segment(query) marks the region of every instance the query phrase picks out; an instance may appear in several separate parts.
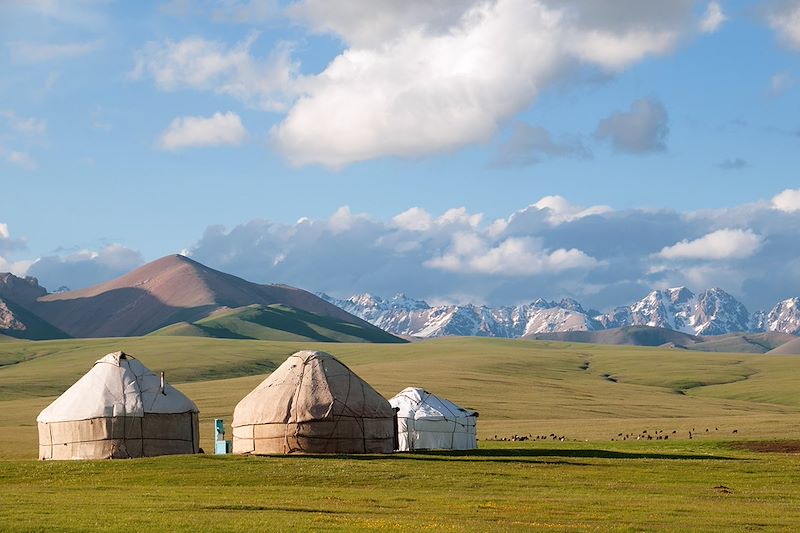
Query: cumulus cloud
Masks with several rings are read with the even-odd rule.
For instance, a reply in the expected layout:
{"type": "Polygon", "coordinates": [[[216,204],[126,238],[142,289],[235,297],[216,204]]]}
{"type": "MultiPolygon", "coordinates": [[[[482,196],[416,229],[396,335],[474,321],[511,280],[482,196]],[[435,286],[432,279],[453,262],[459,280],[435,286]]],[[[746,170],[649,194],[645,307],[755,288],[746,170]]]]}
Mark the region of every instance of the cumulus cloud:
{"type": "Polygon", "coordinates": [[[241,144],[247,138],[247,133],[238,115],[231,112],[222,113],[218,112],[210,117],[180,117],[173,120],[165,132],[159,137],[158,146],[165,150],[174,151],[186,148],[195,147],[235,146],[241,144]]]}
{"type": "Polygon", "coordinates": [[[425,262],[426,266],[451,272],[514,276],[533,276],[539,274],[581,268],[588,269],[597,265],[597,261],[577,249],[549,251],[542,249],[540,242],[532,238],[509,238],[492,247],[476,235],[459,233],[454,236],[453,243],[450,250],[441,256],[434,257],[425,262]]]}
{"type": "Polygon", "coordinates": [[[800,211],[800,189],[787,189],[772,198],[772,206],[778,210],[790,213],[800,211]]]}
{"type": "Polygon", "coordinates": [[[12,237],[12,236],[7,223],[0,223],[0,256],[6,255],[17,250],[25,248],[25,240],[12,237]]]}
{"type": "Polygon", "coordinates": [[[84,42],[50,43],[37,43],[25,41],[16,41],[8,44],[10,54],[13,61],[17,63],[38,63],[61,59],[80,57],[86,55],[99,49],[102,43],[99,40],[84,42]]]}
{"type": "MultiPolygon", "coordinates": [[[[540,91],[580,69],[594,69],[611,76],[646,58],[671,53],[686,37],[695,33],[694,0],[589,2],[585,0],[409,0],[300,0],[290,3],[282,13],[313,32],[335,36],[345,48],[319,73],[303,74],[288,45],[279,45],[270,57],[260,59],[252,52],[257,33],[234,45],[198,37],[149,43],[138,52],[132,79],[151,78],[161,90],[197,89],[231,96],[255,107],[287,114],[270,132],[271,144],[296,165],[319,164],[335,170],[359,161],[389,156],[418,157],[452,150],[489,140],[507,121],[534,102],[540,91]]],[[[587,156],[587,151],[576,139],[545,137],[540,130],[518,133],[501,155],[501,162],[529,164],[542,156],[587,156]]],[[[267,0],[229,0],[219,5],[219,20],[250,23],[270,17],[275,11],[275,2],[267,0]]],[[[161,8],[176,15],[209,11],[209,1],[173,0],[161,8]]]]}
{"type": "Polygon", "coordinates": [[[795,255],[800,246],[800,192],[789,191],[797,195],[781,194],[772,202],[761,202],[721,209],[684,213],[668,210],[614,210],[606,206],[578,206],[561,197],[545,197],[505,217],[492,221],[461,207],[434,214],[417,206],[385,220],[341,208],[327,218],[302,218],[294,224],[280,224],[266,220],[254,220],[229,229],[214,225],[188,250],[192,257],[213,267],[259,282],[278,282],[341,296],[366,291],[385,296],[401,292],[431,301],[462,301],[467,293],[472,300],[502,305],[547,298],[575,297],[585,305],[604,309],[640,298],[654,287],[687,285],[695,291],[718,285],[740,298],[752,310],[773,305],[777,301],[800,293],[800,262],[795,255]]]}
{"type": "Polygon", "coordinates": [[[392,221],[395,226],[401,229],[412,231],[417,231],[422,232],[427,231],[433,226],[433,218],[428,212],[421,208],[417,207],[413,207],[393,217],[392,221]]]}
{"type": "Polygon", "coordinates": [[[303,95],[292,106],[284,120],[271,131],[274,144],[296,165],[319,164],[336,169],[354,162],[390,155],[412,157],[454,149],[491,138],[502,123],[532,103],[541,89],[558,79],[565,71],[583,65],[614,73],[644,58],[672,51],[686,29],[685,18],[691,11],[691,2],[670,2],[668,7],[650,5],[644,8],[625,1],[630,13],[610,7],[619,17],[608,17],[589,2],[553,2],[510,0],[491,2],[468,3],[446,2],[413,9],[404,4],[381,10],[387,2],[300,2],[292,10],[314,28],[339,35],[350,46],[317,75],[305,80],[303,95]],[[358,17],[347,17],[351,10],[358,10],[358,17]],[[397,18],[389,16],[402,10],[397,18]]]}
{"type": "Polygon", "coordinates": [[[547,213],[547,221],[554,225],[575,220],[583,217],[611,212],[612,210],[609,206],[599,205],[586,208],[570,203],[567,199],[561,196],[556,195],[554,196],[546,196],[530,206],[547,213]]]}
{"type": "Polygon", "coordinates": [[[26,274],[37,277],[42,285],[53,291],[62,286],[66,286],[73,290],[92,286],[121,276],[143,264],[144,260],[140,252],[118,244],[112,244],[98,251],[82,250],[61,256],[57,255],[44,256],[34,261],[27,270],[26,274]]]}
{"type": "Polygon", "coordinates": [[[270,111],[284,110],[287,104],[286,97],[296,79],[296,72],[299,67],[291,58],[290,48],[286,45],[278,46],[268,58],[256,58],[251,50],[259,35],[253,31],[247,38],[232,46],[220,41],[209,40],[199,37],[190,37],[179,41],[167,40],[160,42],[148,42],[136,55],[136,63],[129,75],[132,79],[152,78],[158,88],[167,91],[185,89],[206,90],[231,96],[255,107],[270,111]]]}
{"type": "Polygon", "coordinates": [[[796,0],[786,0],[782,2],[777,2],[775,6],[768,15],[767,19],[769,24],[777,34],[780,40],[786,45],[791,48],[800,49],[800,1],[796,0]]]}
{"type": "Polygon", "coordinates": [[[15,261],[10,259],[9,256],[20,250],[26,249],[26,240],[12,237],[7,223],[0,223],[0,272],[10,272],[16,275],[24,275],[27,271],[32,261],[25,260],[15,261]]]}
{"type": "Polygon", "coordinates": [[[564,136],[555,139],[545,128],[538,126],[533,126],[523,123],[517,123],[509,139],[500,145],[494,159],[494,164],[501,167],[512,166],[526,166],[538,163],[544,158],[567,157],[586,159],[592,154],[578,137],[564,136]]]}
{"type": "Polygon", "coordinates": [[[750,230],[734,229],[720,229],[694,240],[683,240],[671,246],[663,248],[658,255],[666,259],[686,259],[715,260],[738,259],[752,256],[762,244],[763,238],[750,230]]]}
{"type": "Polygon", "coordinates": [[[637,154],[662,151],[666,150],[666,141],[669,131],[667,111],[660,102],[650,99],[639,99],[632,103],[630,110],[615,113],[604,119],[599,123],[594,136],[600,140],[608,140],[616,151],[637,154]]]}
{"type": "Polygon", "coordinates": [[[700,30],[704,33],[715,33],[727,19],[719,2],[715,1],[711,1],[707,6],[704,16],[700,23],[700,30]]]}

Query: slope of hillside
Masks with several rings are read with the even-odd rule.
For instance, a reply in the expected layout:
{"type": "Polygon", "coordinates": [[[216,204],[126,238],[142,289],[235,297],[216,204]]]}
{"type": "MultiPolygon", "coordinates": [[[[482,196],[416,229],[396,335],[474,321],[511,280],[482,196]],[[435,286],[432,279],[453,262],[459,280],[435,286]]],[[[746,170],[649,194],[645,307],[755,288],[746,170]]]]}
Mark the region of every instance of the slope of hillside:
{"type": "Polygon", "coordinates": [[[528,335],[523,338],[531,340],[548,340],[596,344],[619,345],[646,346],[655,347],[670,344],[676,347],[690,347],[702,342],[701,338],[684,333],[665,328],[645,326],[626,326],[626,327],[597,331],[583,331],[540,333],[528,335]]]}
{"type": "Polygon", "coordinates": [[[277,304],[266,306],[256,304],[229,310],[220,310],[208,317],[191,324],[184,322],[163,328],[151,334],[162,336],[191,336],[238,339],[290,341],[347,342],[397,342],[397,338],[374,327],[364,327],[360,325],[314,314],[277,304]]]}
{"type": "Polygon", "coordinates": [[[690,349],[699,351],[712,352],[739,353],[746,353],[761,354],[766,353],[796,338],[796,337],[790,334],[779,332],[767,332],[748,334],[741,333],[710,337],[704,337],[702,342],[691,347],[690,349]]]}
{"type": "Polygon", "coordinates": [[[794,338],[794,339],[766,353],[772,355],[800,355],[800,338],[794,338]]]}
{"type": "Polygon", "coordinates": [[[390,342],[402,342],[398,338],[385,335],[382,330],[303,290],[281,285],[261,285],[212,269],[181,255],[173,255],[159,259],[115,280],[87,289],[44,296],[29,306],[32,311],[71,335],[77,337],[115,337],[145,335],[166,326],[182,322],[194,323],[223,308],[237,308],[254,304],[265,306],[276,304],[356,326],[369,335],[386,339],[390,342]]]}
{"type": "Polygon", "coordinates": [[[40,340],[61,339],[70,338],[67,334],[20,306],[8,300],[0,299],[0,334],[14,338],[32,340],[40,340]]]}

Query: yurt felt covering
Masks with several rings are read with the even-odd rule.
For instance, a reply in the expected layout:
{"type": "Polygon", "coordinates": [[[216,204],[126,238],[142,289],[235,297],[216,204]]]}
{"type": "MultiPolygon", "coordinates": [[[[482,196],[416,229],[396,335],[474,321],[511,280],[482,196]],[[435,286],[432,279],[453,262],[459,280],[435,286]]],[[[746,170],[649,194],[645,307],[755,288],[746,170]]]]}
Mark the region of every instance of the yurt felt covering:
{"type": "Polygon", "coordinates": [[[467,450],[477,448],[476,432],[477,412],[460,407],[452,402],[437,396],[420,388],[408,387],[389,400],[392,407],[397,408],[398,439],[399,451],[409,451],[425,449],[467,450]]]}
{"type": "Polygon", "coordinates": [[[161,388],[161,377],[148,369],[138,360],[121,352],[114,352],[95,362],[91,370],[40,413],[37,419],[39,434],[39,459],[91,459],[122,458],[199,453],[198,409],[192,401],[167,383],[161,388]]]}
{"type": "Polygon", "coordinates": [[[348,453],[392,453],[394,446],[394,411],[386,399],[347,367],[330,354],[316,351],[301,351],[292,355],[235,407],[233,422],[233,452],[239,454],[348,453]]]}

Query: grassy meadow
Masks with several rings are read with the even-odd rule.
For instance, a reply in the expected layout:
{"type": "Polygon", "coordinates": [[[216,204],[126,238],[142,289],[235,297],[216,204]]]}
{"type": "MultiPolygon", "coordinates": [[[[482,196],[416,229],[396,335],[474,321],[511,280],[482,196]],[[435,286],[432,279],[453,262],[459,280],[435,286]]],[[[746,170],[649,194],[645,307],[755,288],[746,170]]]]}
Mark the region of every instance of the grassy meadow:
{"type": "Polygon", "coordinates": [[[776,454],[748,450],[750,441],[800,440],[800,357],[709,353],[644,348],[493,339],[445,339],[407,344],[325,344],[156,336],[139,338],[0,343],[0,529],[35,530],[50,527],[63,530],[110,529],[297,529],[484,530],[488,529],[625,530],[796,530],[800,525],[800,457],[791,441],[776,454]],[[420,386],[479,411],[479,450],[467,453],[427,453],[358,457],[173,457],[123,461],[37,462],[36,414],[91,367],[94,360],[119,348],[137,357],[154,371],[165,370],[168,380],[192,398],[201,410],[201,447],[211,451],[212,419],[222,417],[229,425],[235,404],[293,351],[309,348],[329,350],[388,398],[410,384],[420,386]],[[549,436],[547,440],[498,441],[513,434],[549,436]]]}

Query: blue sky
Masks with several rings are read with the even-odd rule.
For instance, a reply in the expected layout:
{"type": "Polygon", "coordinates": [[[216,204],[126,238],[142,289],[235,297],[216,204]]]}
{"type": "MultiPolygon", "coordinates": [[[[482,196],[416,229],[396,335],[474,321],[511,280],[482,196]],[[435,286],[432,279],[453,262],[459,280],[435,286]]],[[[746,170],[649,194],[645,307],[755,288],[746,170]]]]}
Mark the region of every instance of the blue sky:
{"type": "Polygon", "coordinates": [[[184,251],[207,263],[262,282],[278,281],[340,294],[363,291],[404,292],[434,300],[514,303],[539,297],[576,296],[598,306],[615,305],[651,287],[681,283],[698,290],[718,284],[755,307],[800,291],[792,282],[764,289],[763,269],[794,268],[796,258],[777,245],[797,237],[793,192],[800,187],[800,1],[645,2],[576,0],[437,2],[266,0],[118,2],[100,0],[0,2],[0,269],[39,276],[48,288],[92,284],[166,254],[184,251]],[[683,225],[659,231],[650,244],[617,257],[587,251],[600,234],[612,240],[615,217],[634,218],[665,212],[683,225]],[[338,257],[337,269],[300,275],[299,261],[327,261],[328,244],[349,231],[348,242],[362,250],[396,238],[405,243],[361,275],[352,263],[338,257]],[[532,209],[551,222],[516,236],[490,226],[532,209]],[[709,235],[729,252],[674,257],[662,251],[683,241],[703,248],[709,235]],[[441,233],[427,222],[461,207],[470,216],[441,233]],[[318,224],[313,237],[305,235],[297,221],[305,216],[318,224]],[[413,231],[394,217],[417,207],[413,231]],[[568,227],[598,225],[574,238],[562,237],[568,227]],[[639,265],[624,275],[609,276],[618,264],[639,265]],[[337,227],[345,205],[352,220],[337,227]],[[358,225],[367,220],[371,229],[358,235],[358,225]],[[575,253],[558,264],[559,250],[575,253]],[[247,228],[249,241],[235,241],[247,228]]]}

